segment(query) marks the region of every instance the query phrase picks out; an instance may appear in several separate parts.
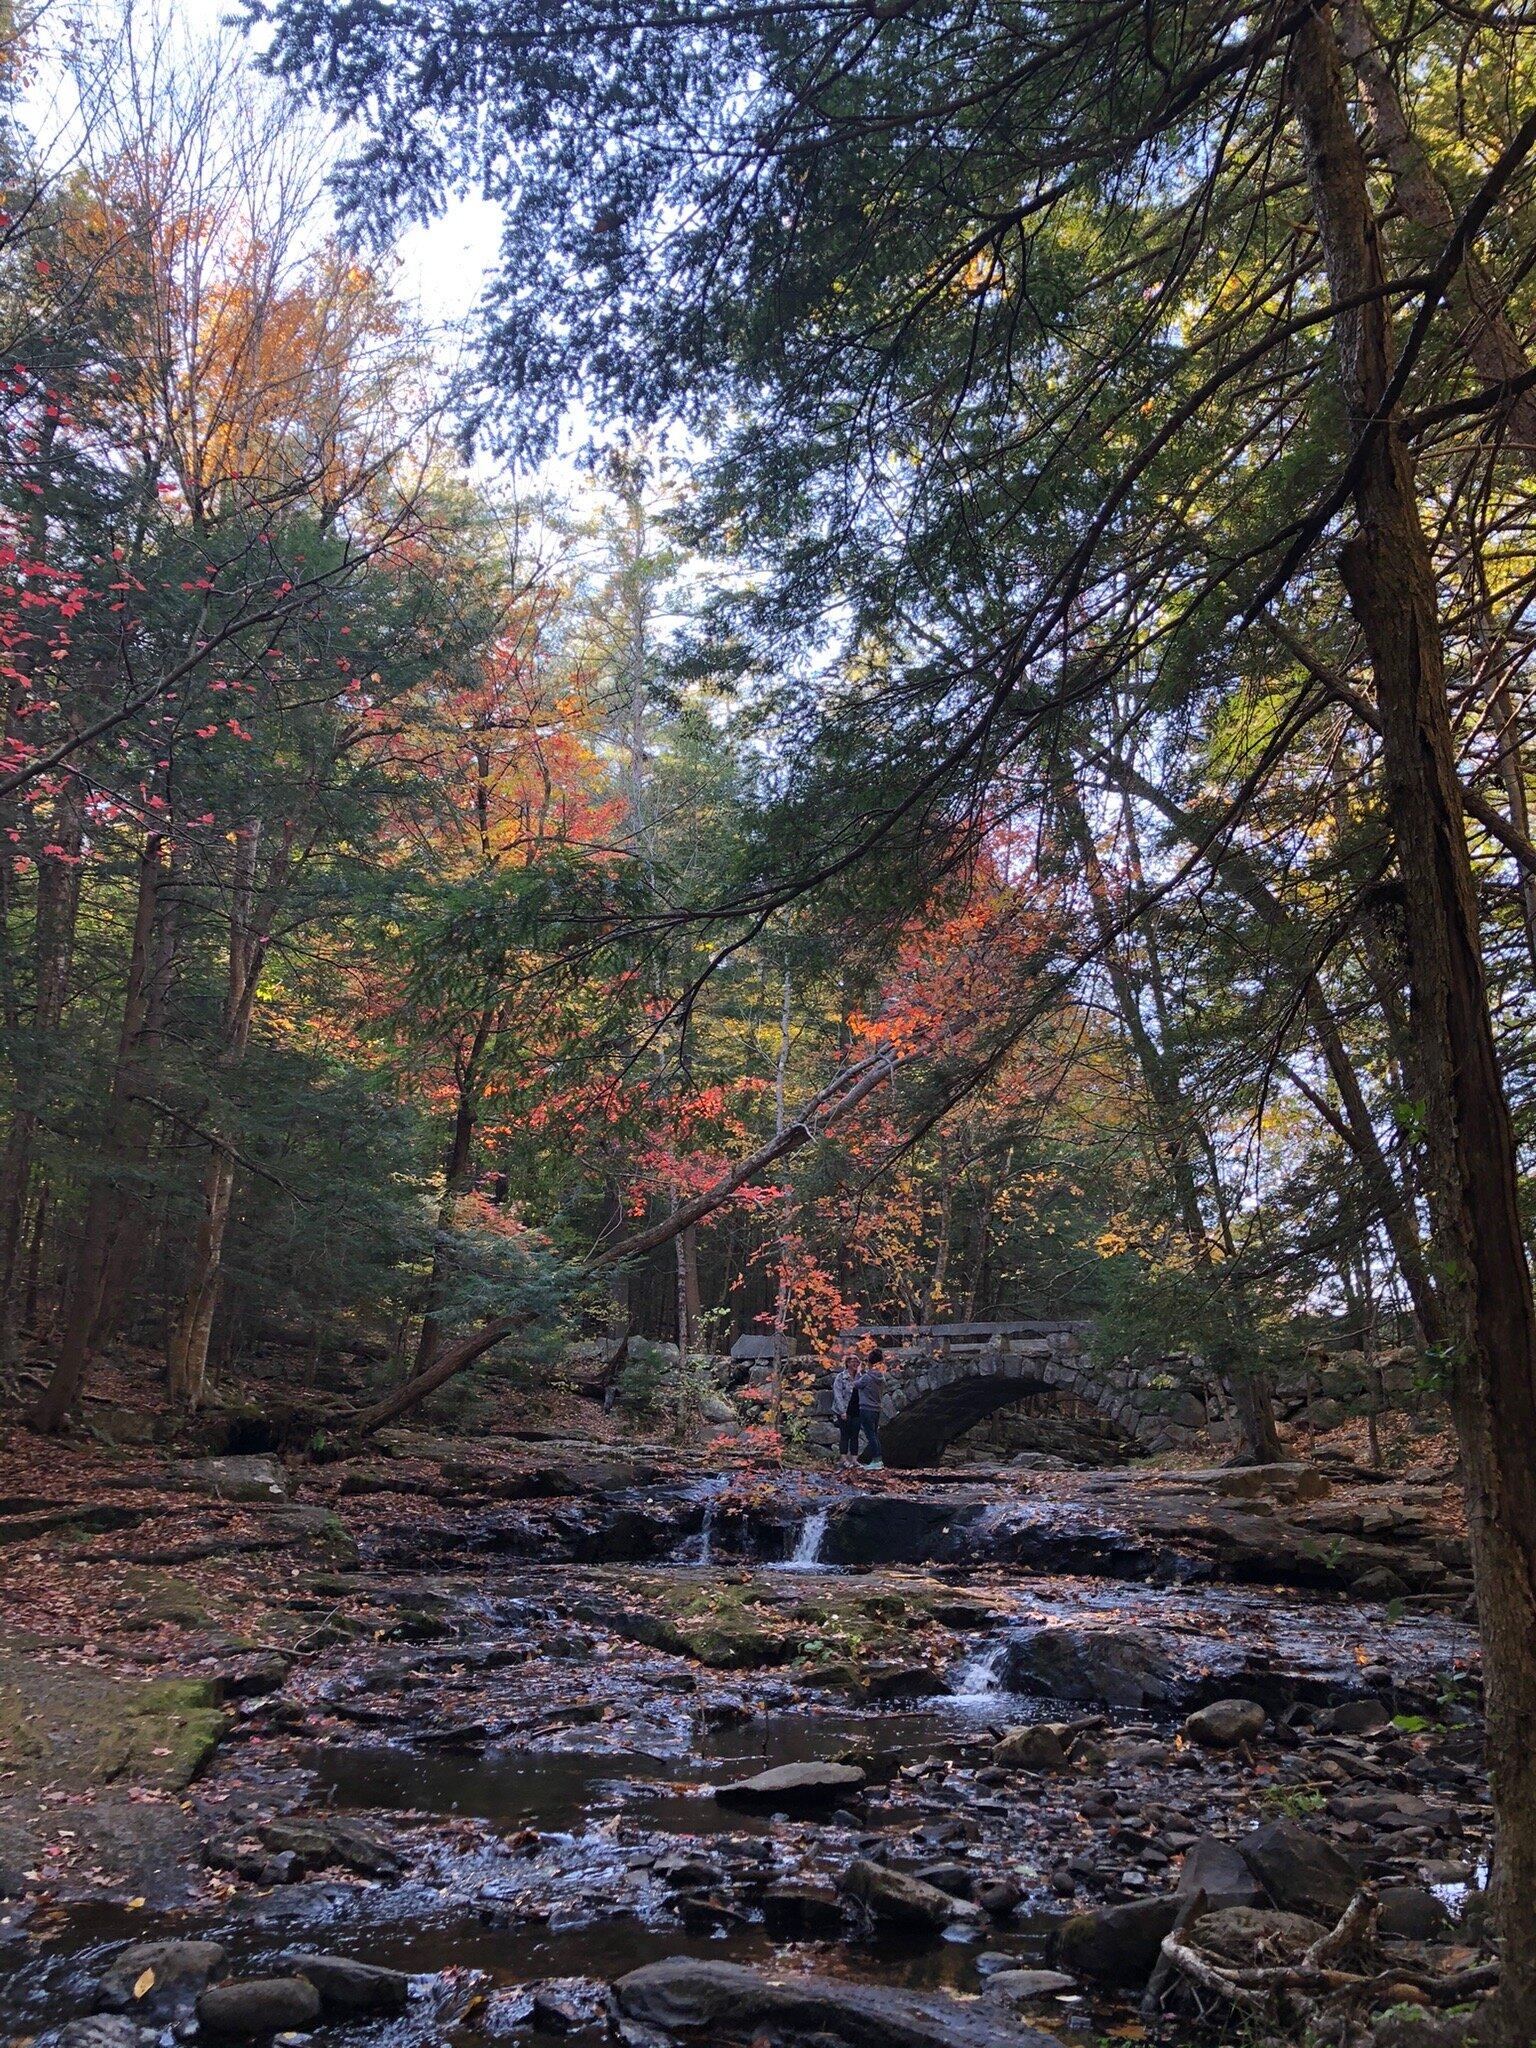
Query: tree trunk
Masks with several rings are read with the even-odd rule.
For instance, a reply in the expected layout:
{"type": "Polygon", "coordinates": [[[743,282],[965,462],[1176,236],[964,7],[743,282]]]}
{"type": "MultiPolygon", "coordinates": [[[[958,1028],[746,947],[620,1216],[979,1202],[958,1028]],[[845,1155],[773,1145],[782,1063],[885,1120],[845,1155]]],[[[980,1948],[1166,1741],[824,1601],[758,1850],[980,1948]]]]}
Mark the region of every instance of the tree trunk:
{"type": "Polygon", "coordinates": [[[1242,1435],[1244,1455],[1253,1464],[1279,1463],[1283,1456],[1268,1378],[1245,1353],[1242,1331],[1251,1318],[1213,1246],[1190,1157],[1190,1139],[1198,1124],[1164,1048],[1155,1043],[1142,1013],[1123,953],[1097,847],[1075,785],[1063,791],[1063,806],[1083,864],[1102,952],[1121,1019],[1137,1056],[1157,1124],[1183,1229],[1192,1254],[1211,1291],[1222,1330],[1210,1362],[1228,1389],[1242,1435]]]}
{"type": "Polygon", "coordinates": [[[411,1376],[424,1372],[441,1343],[441,1311],[448,1280],[448,1237],[454,1222],[458,1201],[472,1184],[474,1143],[478,1112],[481,1064],[495,1014],[489,1007],[480,1014],[469,1048],[458,1056],[457,1090],[454,1124],[444,1164],[444,1189],[437,1220],[424,1311],[411,1376]]]}
{"type": "Polygon", "coordinates": [[[47,1432],[58,1428],[77,1399],[89,1362],[115,1220],[120,1208],[120,1178],[132,1160],[132,1122],[134,1073],[145,1021],[150,977],[151,948],[162,863],[163,837],[155,833],[147,839],[141,856],[134,930],[131,942],[118,1047],[107,1107],[102,1161],[90,1184],[75,1253],[64,1290],[64,1325],[54,1372],[29,1417],[34,1428],[47,1432]]]}
{"type": "MultiPolygon", "coordinates": [[[[68,994],[79,908],[81,860],[85,834],[84,792],[77,775],[67,774],[58,797],[48,839],[57,852],[38,852],[35,921],[35,976],[32,1027],[37,1055],[59,1030],[68,994]]],[[[0,1287],[7,1327],[10,1321],[38,1122],[35,1103],[20,1086],[14,1091],[11,1123],[0,1173],[0,1287]]]]}
{"type": "Polygon", "coordinates": [[[1497,2012],[1505,2041],[1525,2047],[1536,2037],[1536,1728],[1536,1311],[1519,1209],[1516,1151],[1486,996],[1473,874],[1467,850],[1446,695],[1436,585],[1406,451],[1395,416],[1382,410],[1391,373],[1384,272],[1362,152],[1349,119],[1337,46],[1325,8],[1302,24],[1293,51],[1292,92],[1333,300],[1348,306],[1334,321],[1340,366],[1357,447],[1351,483],[1357,526],[1340,566],[1369,653],[1381,719],[1387,805],[1407,907],[1406,936],[1416,1035],[1422,1059],[1431,1204],[1449,1335],[1450,1392],[1462,1455],[1482,1641],[1488,1756],[1498,1832],[1493,1883],[1502,1959],[1497,2012]]]}
{"type": "MultiPolygon", "coordinates": [[[[173,1404],[197,1406],[205,1387],[209,1343],[222,1283],[222,1250],[231,1207],[235,1173],[234,1155],[215,1128],[210,1137],[210,1155],[204,1175],[202,1212],[195,1241],[189,1281],[168,1354],[168,1381],[173,1404]]],[[[227,1072],[239,1063],[248,1044],[257,985],[265,959],[267,939],[256,927],[256,871],[262,832],[260,821],[252,820],[239,832],[232,883],[227,987],[219,1068],[227,1072]]],[[[281,855],[273,868],[274,884],[283,864],[281,855]]]]}

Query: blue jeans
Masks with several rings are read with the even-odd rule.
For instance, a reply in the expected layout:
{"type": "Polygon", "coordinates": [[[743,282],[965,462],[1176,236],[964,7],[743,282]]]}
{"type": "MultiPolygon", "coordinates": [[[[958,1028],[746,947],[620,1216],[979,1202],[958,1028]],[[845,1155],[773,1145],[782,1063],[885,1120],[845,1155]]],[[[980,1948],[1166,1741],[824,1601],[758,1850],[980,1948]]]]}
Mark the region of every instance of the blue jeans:
{"type": "Polygon", "coordinates": [[[860,1403],[858,1426],[862,1434],[869,1460],[876,1461],[883,1459],[878,1431],[878,1409],[860,1403]]]}

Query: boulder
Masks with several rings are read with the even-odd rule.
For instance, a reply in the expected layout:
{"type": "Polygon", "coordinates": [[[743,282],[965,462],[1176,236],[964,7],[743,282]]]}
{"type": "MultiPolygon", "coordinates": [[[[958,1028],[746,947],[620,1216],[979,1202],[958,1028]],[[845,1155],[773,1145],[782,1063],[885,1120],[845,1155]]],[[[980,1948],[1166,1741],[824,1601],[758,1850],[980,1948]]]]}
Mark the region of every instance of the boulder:
{"type": "Polygon", "coordinates": [[[745,1779],[717,1787],[714,1796],[718,1802],[761,1810],[823,1809],[836,1806],[865,1787],[867,1773],[855,1765],[811,1762],[781,1765],[745,1779]]]}
{"type": "Polygon", "coordinates": [[[994,2010],[937,1993],[918,1994],[799,1973],[774,1974],[730,1963],[675,1957],[639,1968],[618,1979],[612,1989],[623,2016],[668,2034],[694,2034],[712,2043],[750,2041],[765,2036],[792,2042],[813,2039],[859,2048],[1060,2048],[1054,2037],[1002,2017],[994,2010]]]}
{"type": "Polygon", "coordinates": [[[1202,1916],[1191,1931],[1192,1943],[1224,1963],[1245,1967],[1295,1963],[1327,1930],[1319,1921],[1302,1915],[1274,1909],[1231,1907],[1202,1916]]]}
{"type": "Polygon", "coordinates": [[[1267,1719],[1265,1709],[1255,1701],[1239,1698],[1230,1698],[1217,1701],[1190,1714],[1182,1725],[1184,1734],[1202,1747],[1214,1749],[1230,1749],[1256,1740],[1261,1734],[1267,1719]]]}
{"type": "Polygon", "coordinates": [[[1359,1887],[1356,1870],[1331,1842],[1296,1821],[1279,1820],[1238,1839],[1237,1848],[1275,1906],[1331,1923],[1338,1920],[1359,1887]]]}
{"type": "Polygon", "coordinates": [[[1072,1916],[1061,1930],[1060,1959],[1063,1969],[1103,1984],[1134,1988],[1145,1984],[1157,1962],[1164,1937],[1173,1930],[1181,1902],[1172,1894],[1091,1910],[1072,1916]]]}
{"type": "Polygon", "coordinates": [[[1420,1941],[1433,1941],[1445,1938],[1452,1925],[1449,1913],[1443,1902],[1427,1887],[1409,1885],[1387,1886],[1380,1892],[1378,1928],[1382,1934],[1420,1941]]]}
{"type": "Polygon", "coordinates": [[[222,1970],[227,1953],[220,1943],[194,1940],[154,1940],[130,1944],[119,1952],[97,1985],[97,2003],[108,2011],[132,2013],[141,2024],[156,2024],[186,2016],[203,1987],[222,1970]],[[136,1990],[148,1972],[151,1982],[136,1990]]]}
{"type": "Polygon", "coordinates": [[[888,1703],[926,1699],[945,1692],[946,1684],[942,1674],[930,1666],[919,1664],[891,1664],[866,1667],[862,1674],[863,1689],[869,1700],[888,1703]]]}
{"type": "Polygon", "coordinates": [[[1001,1662],[998,1681],[1006,1689],[1046,1694],[1055,1698],[1135,1709],[1168,1701],[1174,1693],[1175,1666],[1157,1633],[1144,1629],[1043,1626],[1008,1643],[1001,1662]]]}
{"type": "Polygon", "coordinates": [[[332,1867],[342,1867],[364,1877],[383,1878],[398,1876],[403,1866],[393,1851],[355,1823],[342,1820],[280,1819],[266,1823],[258,1832],[268,1851],[293,1857],[293,1874],[301,1876],[332,1867]]]}
{"type": "Polygon", "coordinates": [[[233,1455],[192,1460],[173,1467],[173,1476],[189,1489],[234,1503],[286,1502],[289,1496],[285,1474],[278,1458],[266,1455],[233,1455]]]}
{"type": "Polygon", "coordinates": [[[971,1501],[870,1495],[855,1497],[837,1505],[830,1512],[819,1555],[822,1563],[841,1565],[959,1561],[968,1556],[968,1532],[984,1510],[971,1501]]]}
{"type": "Polygon", "coordinates": [[[1007,1729],[992,1750],[992,1762],[1002,1768],[1049,1772],[1066,1770],[1070,1765],[1059,1724],[1035,1723],[1007,1729]]]}
{"type": "Polygon", "coordinates": [[[410,1978],[404,1972],[343,1957],[321,1954],[290,1953],[280,1958],[283,1968],[308,1981],[319,1995],[323,2012],[326,2018],[397,2015],[406,2011],[409,2002],[410,1978]]]}
{"type": "Polygon", "coordinates": [[[1319,1733],[1365,1736],[1384,1732],[1391,1724],[1391,1716],[1386,1706],[1377,1698],[1368,1697],[1347,1701],[1318,1715],[1314,1724],[1319,1733]]]}
{"type": "Polygon", "coordinates": [[[1363,1571],[1351,1581],[1349,1589],[1351,1594],[1358,1599],[1384,1603],[1405,1597],[1411,1589],[1408,1584],[1396,1571],[1386,1566],[1376,1566],[1363,1571]]]}
{"type": "Polygon", "coordinates": [[[236,1980],[210,1987],[198,1997],[196,2009],[200,2030],[214,2041],[263,2041],[280,2032],[311,2027],[321,2016],[321,1997],[312,1983],[301,1977],[276,1977],[236,1980]]]}
{"type": "Polygon", "coordinates": [[[835,1938],[843,1931],[844,1911],[842,1898],[832,1887],[803,1881],[786,1880],[768,1887],[762,1898],[764,1924],[769,1934],[778,1938],[799,1939],[835,1938]]]}
{"type": "Polygon", "coordinates": [[[1176,1889],[1180,1895],[1189,1896],[1203,1890],[1210,1906],[1256,1906],[1263,1897],[1261,1888],[1241,1853],[1229,1842],[1214,1836],[1205,1836],[1198,1839],[1185,1854],[1176,1889]]]}
{"type": "Polygon", "coordinates": [[[849,1865],[841,1881],[844,1892],[860,1902],[875,1919],[936,1932],[959,1920],[977,1920],[980,1910],[976,1905],[913,1876],[861,1857],[849,1865]]]}

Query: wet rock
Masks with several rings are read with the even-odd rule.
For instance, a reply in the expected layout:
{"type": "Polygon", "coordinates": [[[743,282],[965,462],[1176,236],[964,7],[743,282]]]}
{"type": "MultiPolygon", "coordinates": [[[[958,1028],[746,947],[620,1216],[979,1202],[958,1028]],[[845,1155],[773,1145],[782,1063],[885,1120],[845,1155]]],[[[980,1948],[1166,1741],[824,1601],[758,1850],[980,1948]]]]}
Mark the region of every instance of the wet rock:
{"type": "Polygon", "coordinates": [[[1171,1699],[1174,1687],[1174,1666],[1158,1635],[1146,1629],[1045,1626],[1009,1642],[1001,1662],[1000,1682],[1009,1689],[1044,1693],[1055,1698],[1137,1709],[1171,1699]]]}
{"type": "Polygon", "coordinates": [[[1158,1959],[1162,1941],[1174,1926],[1180,1903],[1173,1894],[1090,1910],[1069,1918],[1061,1932],[1060,1960],[1064,1969],[1103,1984],[1130,1987],[1144,1985],[1158,1959]]]}
{"type": "Polygon", "coordinates": [[[943,1675],[927,1665],[898,1664],[865,1668],[863,1675],[863,1689],[871,1700],[879,1702],[898,1702],[931,1698],[946,1691],[943,1675]]]}
{"type": "Polygon", "coordinates": [[[1444,1904],[1431,1890],[1421,1886],[1403,1885],[1385,1887],[1380,1894],[1379,1931],[1383,1934],[1421,1941],[1442,1939],[1451,1927],[1450,1916],[1444,1904]]]}
{"type": "Polygon", "coordinates": [[[1046,1969],[1023,1969],[1009,1968],[990,1975],[985,1986],[985,1995],[1012,2004],[1028,2003],[1076,1991],[1079,1980],[1064,1972],[1046,1969]]]}
{"type": "Polygon", "coordinates": [[[46,2038],[48,2048],[141,2048],[153,2038],[128,2017],[116,2015],[97,2015],[72,2021],[46,2038]]]}
{"type": "Polygon", "coordinates": [[[860,1857],[850,1864],[841,1881],[844,1892],[861,1903],[876,1920],[938,1932],[958,1920],[978,1920],[980,1908],[918,1878],[860,1857]]]}
{"type": "Polygon", "coordinates": [[[1264,1728],[1267,1717],[1264,1708],[1256,1702],[1238,1697],[1216,1701],[1190,1714],[1182,1725],[1184,1734],[1204,1748],[1228,1749],[1257,1740],[1264,1728]]]}
{"type": "Polygon", "coordinates": [[[321,1954],[290,1953],[280,1958],[283,1968],[308,1981],[317,1992],[326,2018],[397,2015],[408,2009],[411,1979],[404,1972],[343,1957],[321,1954]]]}
{"type": "Polygon", "coordinates": [[[1269,1908],[1230,1907],[1202,1916],[1193,1928],[1194,1943],[1222,1961],[1244,1967],[1294,1962],[1327,1931],[1319,1920],[1295,1913],[1269,1908]]]}
{"type": "Polygon", "coordinates": [[[1391,1725],[1391,1716],[1386,1706],[1376,1698],[1364,1698],[1345,1702],[1316,1716],[1314,1726],[1319,1733],[1365,1736],[1383,1732],[1391,1725]]]}
{"type": "Polygon", "coordinates": [[[857,1766],[814,1762],[781,1765],[744,1780],[717,1787],[714,1794],[718,1802],[761,1810],[829,1809],[865,1786],[867,1774],[857,1766]]]}
{"type": "Polygon", "coordinates": [[[606,2037],[607,2003],[606,1987],[589,1978],[572,1977],[547,1980],[534,1988],[528,2014],[528,2023],[536,2033],[556,2036],[588,2030],[601,2030],[606,2037]]]}
{"type": "Polygon", "coordinates": [[[820,1553],[822,1561],[838,1565],[917,1563],[963,1557],[967,1532],[983,1511],[976,1503],[962,1500],[922,1499],[871,1495],[850,1500],[831,1510],[820,1553]]]}
{"type": "Polygon", "coordinates": [[[763,1923],[771,1936],[792,1939],[834,1938],[841,1933],[845,1921],[842,1897],[832,1887],[808,1882],[787,1880],[768,1887],[762,1898],[763,1923]]]}
{"type": "Polygon", "coordinates": [[[1351,1581],[1349,1589],[1354,1597],[1364,1600],[1386,1602],[1406,1596],[1411,1589],[1406,1581],[1389,1566],[1376,1566],[1361,1573],[1351,1581]]]}
{"type": "Polygon", "coordinates": [[[1070,1767],[1060,1724],[1036,1723],[1007,1729],[992,1751],[993,1762],[1004,1769],[1024,1769],[1040,1772],[1062,1771],[1070,1767]]]}
{"type": "Polygon", "coordinates": [[[307,1979],[294,1976],[237,1980],[210,1987],[199,1996],[196,2008],[200,2030],[216,2041],[262,2041],[281,2031],[311,2027],[321,2016],[321,2000],[318,1991],[307,1979]]]}
{"type": "Polygon", "coordinates": [[[1178,1894],[1188,1896],[1203,1890],[1210,1905],[1256,1906],[1263,1897],[1261,1887],[1241,1853],[1231,1843],[1214,1836],[1205,1836],[1198,1839],[1186,1852],[1176,1887],[1178,1894]]]}
{"type": "Polygon", "coordinates": [[[141,2022],[154,2023],[171,2020],[189,2012],[200,1990],[223,1969],[227,1951],[220,1943],[190,1940],[156,1940],[131,1944],[119,1952],[97,1985],[97,2003],[107,2011],[130,2012],[141,2022]],[[147,1972],[151,1979],[141,1992],[135,1992],[147,1972]]]}
{"type": "Polygon", "coordinates": [[[300,1876],[333,1867],[345,1868],[365,1877],[385,1878],[399,1875],[403,1866],[394,1852],[356,1824],[337,1820],[318,1821],[285,1819],[269,1822],[259,1830],[261,1839],[268,1850],[294,1858],[293,1873],[300,1876]]]}
{"type": "Polygon", "coordinates": [[[1358,1882],[1355,1869],[1329,1841],[1297,1822],[1282,1819],[1240,1838],[1236,1846],[1276,1907],[1334,1923],[1353,1898],[1358,1882]]]}
{"type": "Polygon", "coordinates": [[[632,1971],[613,1986],[621,2014],[664,2032],[735,2042],[767,2036],[790,2043],[831,2041],[852,2048],[1060,2048],[1052,2037],[941,1993],[915,1994],[797,1973],[776,1977],[739,1965],[677,1957],[632,1971]]]}
{"type": "Polygon", "coordinates": [[[263,1651],[245,1659],[229,1670],[219,1674],[213,1682],[220,1700],[260,1698],[279,1691],[286,1681],[294,1660],[281,1651],[263,1651]]]}
{"type": "Polygon", "coordinates": [[[1005,1918],[1019,1903],[1023,1895],[1023,1889],[1017,1879],[1009,1875],[978,1880],[974,1889],[975,1902],[985,1912],[996,1919],[1005,1918]]]}
{"type": "Polygon", "coordinates": [[[959,1898],[972,1898],[977,1874],[970,1865],[956,1862],[937,1862],[920,1867],[915,1873],[919,1880],[959,1898]]]}
{"type": "Polygon", "coordinates": [[[719,1860],[700,1855],[678,1854],[660,1857],[652,1867],[655,1875],[670,1886],[676,1888],[704,1886],[722,1882],[725,1876],[725,1867],[719,1860]]]}

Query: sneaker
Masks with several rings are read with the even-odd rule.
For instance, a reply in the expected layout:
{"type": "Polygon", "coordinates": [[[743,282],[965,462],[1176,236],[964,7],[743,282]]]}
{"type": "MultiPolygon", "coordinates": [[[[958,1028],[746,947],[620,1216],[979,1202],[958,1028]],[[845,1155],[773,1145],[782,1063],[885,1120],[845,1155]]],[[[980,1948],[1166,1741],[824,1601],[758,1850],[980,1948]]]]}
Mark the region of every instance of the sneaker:
{"type": "Polygon", "coordinates": [[[882,1458],[877,1458],[867,1461],[866,1469],[884,1469],[884,1462],[882,1458]]]}

